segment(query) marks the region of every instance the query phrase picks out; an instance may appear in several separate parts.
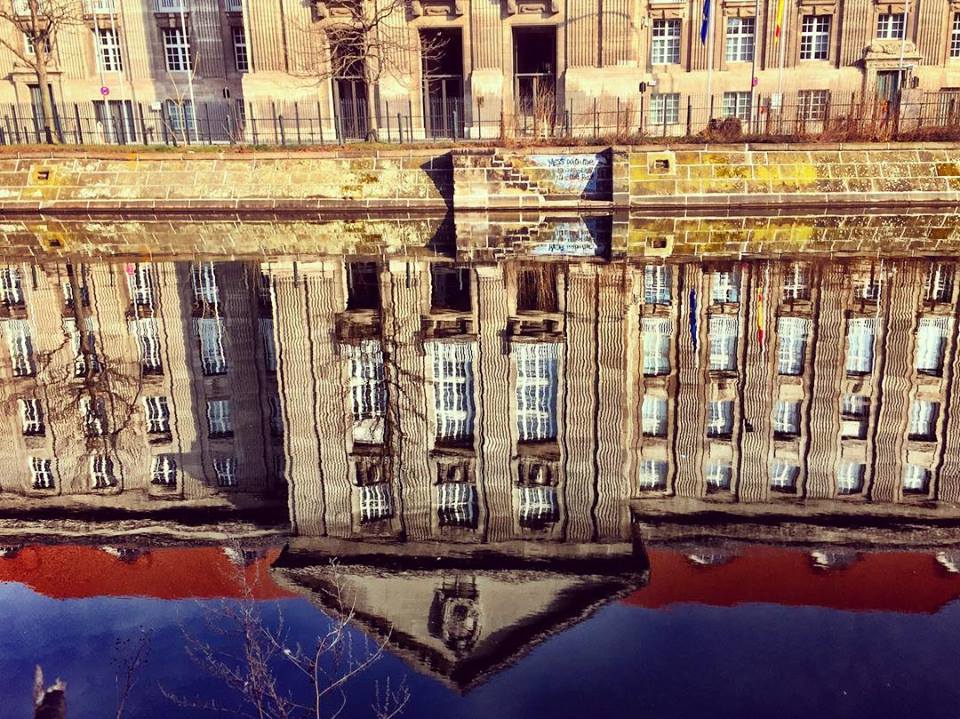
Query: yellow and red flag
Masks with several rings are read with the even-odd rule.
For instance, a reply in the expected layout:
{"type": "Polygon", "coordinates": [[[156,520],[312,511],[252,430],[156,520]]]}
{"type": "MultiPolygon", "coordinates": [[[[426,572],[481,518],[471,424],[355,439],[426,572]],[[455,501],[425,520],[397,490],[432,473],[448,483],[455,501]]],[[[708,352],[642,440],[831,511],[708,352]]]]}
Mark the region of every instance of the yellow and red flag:
{"type": "Polygon", "coordinates": [[[784,7],[785,3],[784,0],[778,0],[777,5],[775,18],[776,18],[774,43],[778,43],[782,34],[784,14],[784,7]]]}

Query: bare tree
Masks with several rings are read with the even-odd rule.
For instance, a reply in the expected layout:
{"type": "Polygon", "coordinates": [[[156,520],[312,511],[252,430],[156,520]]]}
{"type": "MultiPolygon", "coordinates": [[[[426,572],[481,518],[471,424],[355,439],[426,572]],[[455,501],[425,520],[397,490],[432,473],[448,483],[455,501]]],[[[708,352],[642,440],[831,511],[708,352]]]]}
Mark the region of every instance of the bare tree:
{"type": "Polygon", "coordinates": [[[16,58],[34,71],[39,89],[44,134],[47,143],[56,143],[60,141],[54,122],[53,102],[50,96],[48,74],[51,64],[55,59],[57,37],[64,28],[82,21],[80,0],[0,0],[0,26],[7,30],[13,29],[13,33],[0,31],[0,44],[8,49],[16,58]]]}
{"type": "MultiPolygon", "coordinates": [[[[274,621],[265,615],[247,586],[247,596],[235,603],[223,603],[209,613],[206,624],[211,634],[229,640],[213,643],[184,630],[185,645],[191,660],[204,672],[230,689],[240,704],[239,708],[201,697],[186,697],[161,688],[164,696],[180,707],[255,719],[337,719],[348,704],[347,687],[382,658],[388,637],[375,641],[352,631],[356,616],[354,601],[346,596],[337,565],[331,562],[332,583],[324,603],[330,619],[329,628],[306,646],[293,639],[279,607],[274,621]],[[230,640],[239,640],[239,650],[223,648],[230,640]]],[[[403,682],[397,685],[388,682],[377,686],[371,709],[375,719],[392,719],[402,713],[409,700],[409,690],[403,682]]]]}

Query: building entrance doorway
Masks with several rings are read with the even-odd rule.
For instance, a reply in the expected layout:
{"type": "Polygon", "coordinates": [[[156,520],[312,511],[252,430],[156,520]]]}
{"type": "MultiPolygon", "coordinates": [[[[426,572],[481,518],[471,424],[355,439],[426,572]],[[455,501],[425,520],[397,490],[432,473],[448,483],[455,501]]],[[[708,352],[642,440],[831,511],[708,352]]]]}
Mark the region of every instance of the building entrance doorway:
{"type": "Polygon", "coordinates": [[[457,29],[430,29],[421,31],[424,117],[425,131],[428,137],[437,138],[447,137],[454,138],[463,136],[464,120],[462,30],[457,29]]]}
{"type": "Polygon", "coordinates": [[[550,134],[556,119],[556,27],[541,27],[514,28],[513,35],[514,40],[515,100],[517,131],[526,134],[550,134]]]}

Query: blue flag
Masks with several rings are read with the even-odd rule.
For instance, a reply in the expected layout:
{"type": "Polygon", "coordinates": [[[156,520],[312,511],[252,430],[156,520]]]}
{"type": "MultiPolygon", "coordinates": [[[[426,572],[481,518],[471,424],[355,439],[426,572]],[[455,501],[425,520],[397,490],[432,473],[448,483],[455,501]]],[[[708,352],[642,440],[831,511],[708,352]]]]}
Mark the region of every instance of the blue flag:
{"type": "Polygon", "coordinates": [[[701,26],[700,31],[700,38],[703,45],[707,44],[708,31],[711,8],[711,0],[704,0],[701,26]]]}

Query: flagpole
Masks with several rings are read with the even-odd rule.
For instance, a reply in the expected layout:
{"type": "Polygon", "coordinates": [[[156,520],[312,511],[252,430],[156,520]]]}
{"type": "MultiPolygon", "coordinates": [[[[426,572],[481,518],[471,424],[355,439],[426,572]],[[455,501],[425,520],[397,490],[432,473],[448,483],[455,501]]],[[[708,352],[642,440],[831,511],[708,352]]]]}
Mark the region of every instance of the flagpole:
{"type": "MultiPolygon", "coordinates": [[[[786,45],[785,36],[789,20],[789,14],[783,11],[782,16],[782,25],[780,35],[778,39],[779,47],[779,65],[778,84],[779,112],[781,119],[784,108],[783,87],[783,78],[785,55],[786,45]]],[[[780,0],[782,3],[786,0],[780,0]]]]}
{"type": "Polygon", "coordinates": [[[713,106],[712,79],[714,55],[714,19],[716,14],[714,4],[717,0],[705,0],[707,11],[707,51],[708,55],[707,78],[707,93],[708,111],[710,115],[709,120],[713,119],[713,106]]]}

